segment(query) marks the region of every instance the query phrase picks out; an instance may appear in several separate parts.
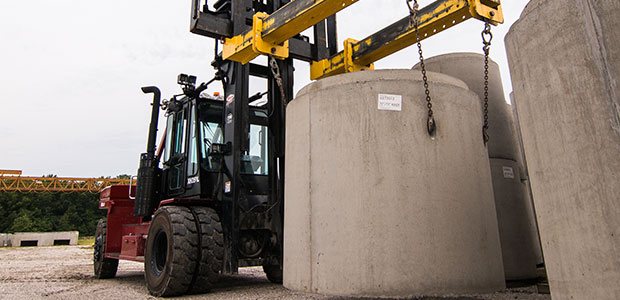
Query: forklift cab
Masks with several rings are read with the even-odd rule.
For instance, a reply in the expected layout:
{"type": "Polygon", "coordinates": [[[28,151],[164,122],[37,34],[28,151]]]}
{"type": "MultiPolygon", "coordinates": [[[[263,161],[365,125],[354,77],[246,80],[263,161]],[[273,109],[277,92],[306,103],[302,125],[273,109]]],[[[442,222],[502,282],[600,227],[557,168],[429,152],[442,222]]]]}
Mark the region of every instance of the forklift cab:
{"type": "MultiPolygon", "coordinates": [[[[230,173],[224,162],[221,148],[224,144],[224,101],[210,97],[200,96],[196,98],[184,97],[179,100],[171,100],[175,103],[168,106],[164,150],[162,159],[163,165],[163,199],[179,197],[194,197],[213,201],[217,201],[220,192],[225,194],[230,192],[230,173]]],[[[249,142],[249,149],[240,155],[240,172],[244,182],[248,185],[251,196],[268,196],[269,172],[270,168],[268,116],[266,110],[259,107],[253,107],[250,111],[250,126],[248,134],[249,142]]],[[[250,205],[267,204],[268,198],[263,201],[254,201],[250,205]]]]}

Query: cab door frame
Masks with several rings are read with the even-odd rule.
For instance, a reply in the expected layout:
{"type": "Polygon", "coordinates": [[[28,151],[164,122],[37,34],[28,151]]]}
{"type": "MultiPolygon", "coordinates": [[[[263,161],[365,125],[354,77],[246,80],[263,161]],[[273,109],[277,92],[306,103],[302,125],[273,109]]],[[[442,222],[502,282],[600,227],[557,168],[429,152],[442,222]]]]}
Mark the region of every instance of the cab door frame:
{"type": "Polygon", "coordinates": [[[167,122],[167,134],[164,157],[164,198],[171,198],[184,194],[186,189],[188,152],[189,142],[189,106],[186,102],[179,111],[169,112],[167,122]]]}

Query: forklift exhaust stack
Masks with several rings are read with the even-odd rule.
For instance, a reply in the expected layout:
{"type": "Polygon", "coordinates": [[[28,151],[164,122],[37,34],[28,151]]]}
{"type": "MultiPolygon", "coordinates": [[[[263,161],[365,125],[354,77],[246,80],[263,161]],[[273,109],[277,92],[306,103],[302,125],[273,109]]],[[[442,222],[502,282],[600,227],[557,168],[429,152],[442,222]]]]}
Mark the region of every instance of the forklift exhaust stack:
{"type": "Polygon", "coordinates": [[[159,201],[157,184],[161,175],[161,170],[158,166],[159,162],[159,158],[155,156],[156,140],[161,97],[161,92],[156,86],[142,87],[142,90],[146,94],[153,94],[152,112],[147,144],[147,152],[141,154],[140,161],[140,165],[138,173],[135,204],[134,209],[134,215],[143,217],[151,215],[155,204],[159,201]]]}

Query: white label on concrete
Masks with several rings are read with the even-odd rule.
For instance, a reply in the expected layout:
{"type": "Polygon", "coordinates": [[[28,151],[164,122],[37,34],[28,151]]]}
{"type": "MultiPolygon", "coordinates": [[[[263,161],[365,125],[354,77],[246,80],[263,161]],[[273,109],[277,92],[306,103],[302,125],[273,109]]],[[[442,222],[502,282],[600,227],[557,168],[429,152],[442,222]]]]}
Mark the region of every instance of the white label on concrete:
{"type": "Polygon", "coordinates": [[[512,167],[503,166],[503,174],[504,178],[510,179],[514,179],[515,178],[514,173],[514,171],[512,167]]]}
{"type": "Polygon", "coordinates": [[[397,111],[402,111],[402,97],[401,95],[379,94],[378,97],[378,110],[397,111]]]}

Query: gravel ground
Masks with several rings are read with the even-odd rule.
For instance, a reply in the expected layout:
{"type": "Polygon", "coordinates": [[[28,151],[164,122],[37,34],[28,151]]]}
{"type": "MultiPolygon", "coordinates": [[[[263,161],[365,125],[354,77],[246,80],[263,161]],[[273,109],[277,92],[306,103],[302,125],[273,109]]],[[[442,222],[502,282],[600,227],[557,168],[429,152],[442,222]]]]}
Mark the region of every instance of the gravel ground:
{"type": "MultiPolygon", "coordinates": [[[[121,261],[116,279],[98,280],[92,276],[92,247],[82,246],[59,246],[53,247],[0,248],[0,299],[156,299],[149,295],[144,282],[142,264],[138,263],[121,261]]],[[[335,299],[319,295],[300,293],[287,290],[283,286],[269,283],[260,268],[243,268],[239,275],[223,277],[220,283],[210,294],[181,297],[183,299],[335,299]]],[[[520,299],[527,300],[550,299],[549,295],[537,295],[534,287],[511,289],[501,293],[448,298],[452,299],[520,299]]]]}

